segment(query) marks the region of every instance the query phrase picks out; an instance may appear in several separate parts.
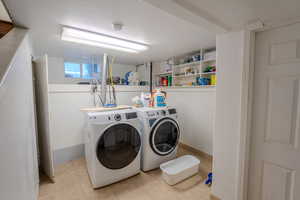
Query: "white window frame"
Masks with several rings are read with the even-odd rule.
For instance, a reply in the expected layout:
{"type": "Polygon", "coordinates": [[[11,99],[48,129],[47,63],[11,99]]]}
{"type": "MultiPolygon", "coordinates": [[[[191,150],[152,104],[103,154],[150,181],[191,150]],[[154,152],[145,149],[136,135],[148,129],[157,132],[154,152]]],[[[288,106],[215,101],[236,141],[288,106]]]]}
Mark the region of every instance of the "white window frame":
{"type": "MultiPolygon", "coordinates": [[[[83,78],[83,64],[90,64],[88,63],[82,63],[70,61],[64,61],[64,77],[70,79],[79,79],[90,80],[94,78],[89,79],[85,78],[83,78]],[[65,63],[70,63],[79,64],[80,66],[80,76],[79,78],[75,77],[66,77],[65,67],[65,63]]],[[[99,68],[99,73],[101,73],[100,67],[99,64],[97,64],[99,68]]]]}

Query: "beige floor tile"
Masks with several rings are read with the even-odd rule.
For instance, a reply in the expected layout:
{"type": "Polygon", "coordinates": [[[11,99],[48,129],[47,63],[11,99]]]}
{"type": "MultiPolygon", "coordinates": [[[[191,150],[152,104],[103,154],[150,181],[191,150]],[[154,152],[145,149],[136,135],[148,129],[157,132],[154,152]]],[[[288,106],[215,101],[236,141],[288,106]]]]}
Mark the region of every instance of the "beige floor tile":
{"type": "Polygon", "coordinates": [[[108,187],[97,189],[92,189],[91,185],[90,188],[85,188],[85,190],[84,191],[87,198],[87,199],[94,200],[112,200],[117,200],[116,196],[110,188],[108,187]]]}
{"type": "Polygon", "coordinates": [[[64,187],[64,189],[61,189],[56,192],[55,196],[55,200],[83,200],[87,198],[84,192],[80,187],[79,185],[74,184],[73,186],[69,187],[64,187]]]}
{"type": "Polygon", "coordinates": [[[41,197],[40,195],[39,200],[56,200],[54,195],[48,195],[44,196],[41,197]]]}
{"type": "Polygon", "coordinates": [[[59,166],[55,168],[56,175],[54,184],[49,181],[43,176],[41,178],[39,200],[118,200],[195,200],[209,200],[210,192],[210,188],[203,183],[208,172],[210,172],[212,167],[211,160],[206,159],[185,149],[179,148],[178,152],[178,156],[190,154],[197,156],[201,161],[201,166],[198,174],[174,186],[170,186],[164,182],[164,181],[161,177],[161,172],[159,169],[150,171],[145,173],[143,172],[137,175],[109,186],[94,190],[91,185],[86,168],[86,164],[84,159],[75,160],[59,166]]]}
{"type": "Polygon", "coordinates": [[[61,165],[55,166],[54,172],[55,170],[55,176],[60,176],[60,175],[65,173],[66,172],[70,171],[74,169],[73,162],[71,161],[72,162],[68,162],[64,164],[59,164],[61,165]]]}
{"type": "Polygon", "coordinates": [[[45,175],[41,173],[40,176],[40,180],[39,195],[41,198],[44,197],[48,197],[52,194],[55,193],[56,189],[56,185],[51,182],[45,175]]]}

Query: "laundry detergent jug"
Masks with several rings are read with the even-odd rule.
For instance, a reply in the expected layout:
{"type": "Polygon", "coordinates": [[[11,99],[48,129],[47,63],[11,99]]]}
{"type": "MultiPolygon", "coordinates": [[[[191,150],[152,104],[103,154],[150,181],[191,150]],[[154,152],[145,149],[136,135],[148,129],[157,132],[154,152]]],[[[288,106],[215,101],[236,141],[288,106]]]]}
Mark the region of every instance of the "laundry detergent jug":
{"type": "Polygon", "coordinates": [[[166,105],[166,96],[163,92],[162,93],[160,89],[156,89],[155,93],[153,95],[153,106],[156,107],[165,107],[166,105]]]}

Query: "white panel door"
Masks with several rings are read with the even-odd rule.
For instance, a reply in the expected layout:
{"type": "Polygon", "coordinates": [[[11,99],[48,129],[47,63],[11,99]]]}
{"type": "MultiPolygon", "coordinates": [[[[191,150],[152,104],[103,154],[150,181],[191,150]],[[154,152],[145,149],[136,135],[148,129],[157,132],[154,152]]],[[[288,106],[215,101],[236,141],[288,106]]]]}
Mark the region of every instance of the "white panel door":
{"type": "Polygon", "coordinates": [[[300,23],[291,25],[258,33],[256,35],[256,43],[254,85],[254,97],[251,138],[251,152],[249,176],[249,187],[248,194],[249,200],[300,200],[300,160],[299,139],[300,101],[299,96],[300,90],[300,23]]]}

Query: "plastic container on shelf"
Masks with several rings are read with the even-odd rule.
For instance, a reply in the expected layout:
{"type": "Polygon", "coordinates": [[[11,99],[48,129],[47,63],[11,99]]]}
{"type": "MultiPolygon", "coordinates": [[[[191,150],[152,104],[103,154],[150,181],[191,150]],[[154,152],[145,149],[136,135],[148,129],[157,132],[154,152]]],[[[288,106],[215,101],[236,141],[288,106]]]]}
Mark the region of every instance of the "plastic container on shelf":
{"type": "Polygon", "coordinates": [[[167,162],[160,165],[160,169],[161,169],[163,173],[162,174],[163,179],[170,185],[174,185],[198,173],[199,170],[200,160],[195,157],[196,156],[189,155],[185,155],[173,160],[167,162]]]}
{"type": "Polygon", "coordinates": [[[210,81],[210,79],[205,77],[198,77],[197,79],[198,85],[209,85],[210,81]]]}
{"type": "Polygon", "coordinates": [[[214,74],[212,75],[211,76],[211,85],[216,85],[216,75],[214,74]]]}
{"type": "Polygon", "coordinates": [[[168,86],[172,86],[172,76],[168,76],[168,86]]]}
{"type": "Polygon", "coordinates": [[[212,51],[204,53],[204,60],[215,60],[216,58],[216,51],[212,51]]]}
{"type": "Polygon", "coordinates": [[[161,77],[161,84],[159,85],[164,86],[168,86],[168,77],[167,76],[165,77],[161,77]]]}

